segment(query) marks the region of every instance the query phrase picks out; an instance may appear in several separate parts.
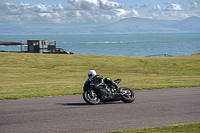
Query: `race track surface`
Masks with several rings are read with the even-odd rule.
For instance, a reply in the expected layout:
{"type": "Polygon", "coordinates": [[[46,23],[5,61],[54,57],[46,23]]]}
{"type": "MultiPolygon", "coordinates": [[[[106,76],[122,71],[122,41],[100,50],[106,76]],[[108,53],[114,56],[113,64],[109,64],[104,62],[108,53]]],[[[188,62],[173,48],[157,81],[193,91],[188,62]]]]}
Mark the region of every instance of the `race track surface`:
{"type": "Polygon", "coordinates": [[[83,101],[82,95],[60,96],[55,97],[35,98],[15,100],[4,100],[0,101],[0,133],[44,133],[74,133],[102,132],[129,129],[135,129],[153,127],[158,127],[167,126],[184,123],[200,122],[200,87],[195,87],[191,88],[160,89],[154,90],[134,91],[136,99],[133,103],[126,104],[120,101],[116,102],[105,103],[98,105],[88,105],[83,101]]]}

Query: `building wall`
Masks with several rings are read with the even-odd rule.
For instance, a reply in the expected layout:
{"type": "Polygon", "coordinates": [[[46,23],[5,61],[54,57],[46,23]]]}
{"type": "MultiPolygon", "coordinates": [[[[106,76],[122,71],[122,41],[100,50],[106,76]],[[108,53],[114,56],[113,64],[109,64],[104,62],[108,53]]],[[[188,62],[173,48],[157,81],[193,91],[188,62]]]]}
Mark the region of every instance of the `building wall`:
{"type": "Polygon", "coordinates": [[[50,52],[50,49],[56,48],[56,41],[53,41],[53,44],[55,45],[52,45],[52,40],[50,44],[49,42],[48,40],[27,40],[28,49],[29,53],[42,53],[46,52],[46,53],[50,52]]]}

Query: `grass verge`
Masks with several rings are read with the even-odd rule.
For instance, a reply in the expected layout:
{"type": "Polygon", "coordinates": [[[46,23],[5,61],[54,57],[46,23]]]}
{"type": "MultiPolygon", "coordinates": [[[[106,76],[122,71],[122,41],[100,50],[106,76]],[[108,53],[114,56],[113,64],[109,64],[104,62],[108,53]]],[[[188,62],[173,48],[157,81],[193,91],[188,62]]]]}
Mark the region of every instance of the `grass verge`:
{"type": "Polygon", "coordinates": [[[200,131],[200,123],[192,123],[188,124],[183,124],[177,125],[166,127],[152,128],[148,128],[133,130],[116,131],[112,132],[107,132],[110,133],[199,133],[200,131]]]}
{"type": "Polygon", "coordinates": [[[72,55],[50,54],[42,54],[20,53],[0,53],[0,100],[7,99],[14,99],[35,97],[39,97],[61,95],[78,94],[82,93],[82,88],[88,71],[92,69],[96,70],[100,74],[106,77],[109,77],[113,79],[121,78],[122,80],[119,86],[126,86],[133,90],[167,88],[178,87],[183,87],[200,86],[200,56],[172,57],[142,57],[120,56],[85,55],[72,55]]]}

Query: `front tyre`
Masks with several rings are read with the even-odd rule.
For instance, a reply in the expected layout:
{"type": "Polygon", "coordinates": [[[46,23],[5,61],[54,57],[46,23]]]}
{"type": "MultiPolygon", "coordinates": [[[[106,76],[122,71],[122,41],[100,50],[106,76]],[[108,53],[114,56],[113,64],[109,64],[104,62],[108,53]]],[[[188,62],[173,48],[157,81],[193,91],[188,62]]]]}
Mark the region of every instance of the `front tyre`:
{"type": "Polygon", "coordinates": [[[97,94],[93,89],[90,89],[88,90],[83,93],[83,98],[85,101],[87,103],[91,105],[95,105],[99,104],[100,100],[100,99],[97,94]]]}
{"type": "Polygon", "coordinates": [[[121,87],[119,90],[121,91],[119,92],[123,95],[121,95],[122,99],[121,100],[125,103],[132,103],[135,99],[135,97],[133,91],[130,89],[125,87],[121,87]]]}

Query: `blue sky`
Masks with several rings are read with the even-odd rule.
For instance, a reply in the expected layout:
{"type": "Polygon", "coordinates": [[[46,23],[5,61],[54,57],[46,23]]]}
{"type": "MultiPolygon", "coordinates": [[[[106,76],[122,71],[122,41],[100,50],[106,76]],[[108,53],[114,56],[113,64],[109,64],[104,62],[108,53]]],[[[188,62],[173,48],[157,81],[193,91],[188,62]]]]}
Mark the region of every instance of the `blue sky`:
{"type": "Polygon", "coordinates": [[[124,18],[134,17],[145,18],[160,20],[183,20],[189,17],[195,16],[200,17],[200,0],[175,0],[171,1],[165,0],[106,0],[54,0],[56,1],[48,0],[0,0],[0,28],[9,27],[27,27],[58,28],[66,28],[95,26],[102,25],[114,22],[124,18]]]}

